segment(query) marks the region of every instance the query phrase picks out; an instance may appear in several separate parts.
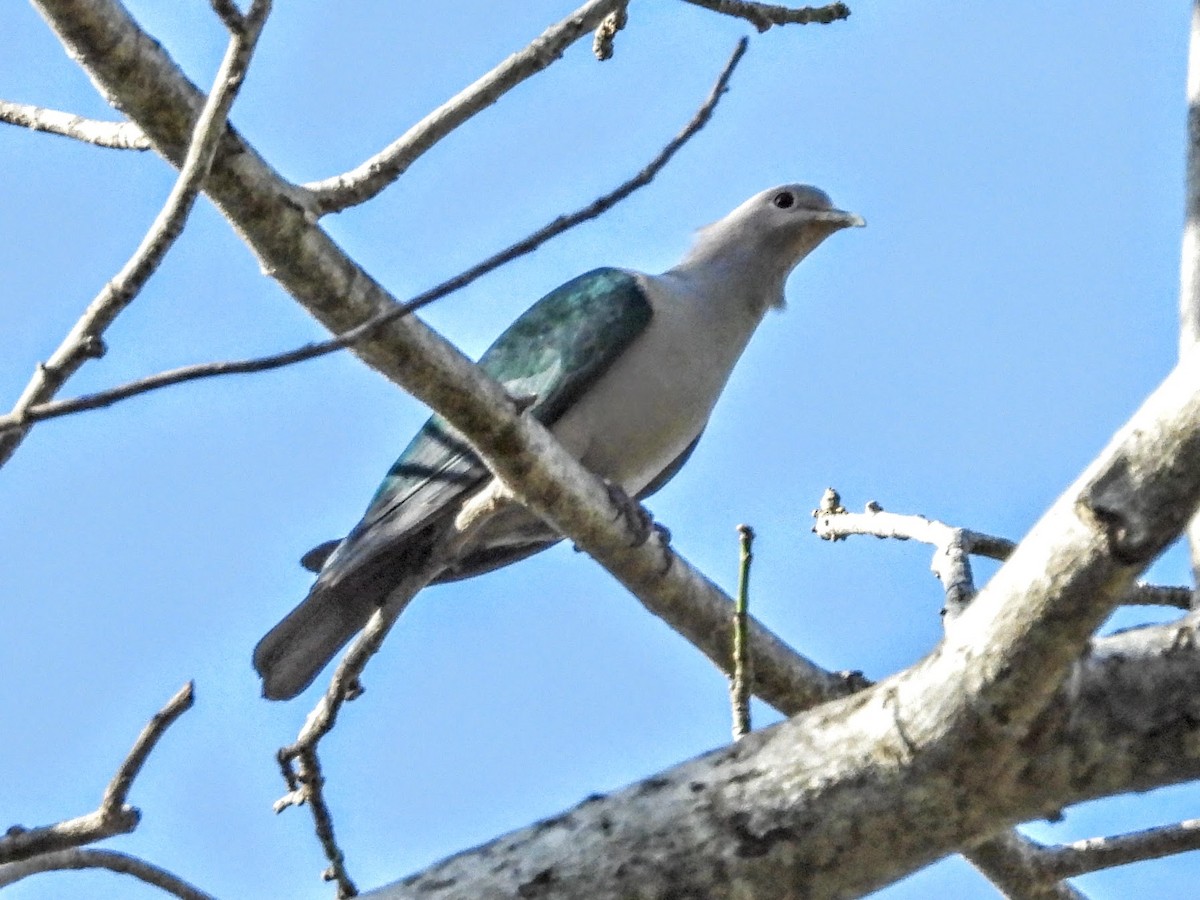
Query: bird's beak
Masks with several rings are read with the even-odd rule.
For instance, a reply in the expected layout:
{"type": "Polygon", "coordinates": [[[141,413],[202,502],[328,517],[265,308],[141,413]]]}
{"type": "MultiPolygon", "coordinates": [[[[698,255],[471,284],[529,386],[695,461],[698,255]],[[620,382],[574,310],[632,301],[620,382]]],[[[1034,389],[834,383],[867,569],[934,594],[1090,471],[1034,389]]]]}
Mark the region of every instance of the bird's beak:
{"type": "Polygon", "coordinates": [[[835,209],[818,212],[813,216],[816,221],[828,222],[838,228],[853,227],[865,227],[867,223],[861,216],[850,212],[835,209]]]}

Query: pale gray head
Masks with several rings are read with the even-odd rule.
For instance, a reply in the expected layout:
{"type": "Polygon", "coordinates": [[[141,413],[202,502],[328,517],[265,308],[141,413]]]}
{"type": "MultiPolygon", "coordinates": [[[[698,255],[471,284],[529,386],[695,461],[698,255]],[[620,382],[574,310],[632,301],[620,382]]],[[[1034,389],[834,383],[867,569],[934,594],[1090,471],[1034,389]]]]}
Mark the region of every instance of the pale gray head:
{"type": "Polygon", "coordinates": [[[766,190],[750,198],[722,219],[699,230],[692,248],[673,272],[682,276],[738,281],[757,304],[779,307],[783,306],[783,285],[793,268],[827,237],[843,228],[865,226],[865,221],[860,216],[836,208],[825,191],[803,184],[786,184],[766,190]]]}

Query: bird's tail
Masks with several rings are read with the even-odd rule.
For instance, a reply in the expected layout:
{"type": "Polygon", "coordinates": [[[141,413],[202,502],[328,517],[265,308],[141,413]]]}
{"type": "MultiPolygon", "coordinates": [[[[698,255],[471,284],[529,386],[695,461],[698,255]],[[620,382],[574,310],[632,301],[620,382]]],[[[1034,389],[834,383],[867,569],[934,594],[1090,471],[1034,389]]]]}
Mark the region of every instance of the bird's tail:
{"type": "Polygon", "coordinates": [[[271,700],[290,700],[308,687],[333,657],[368,621],[377,609],[384,607],[391,618],[399,615],[415,595],[433,579],[438,569],[421,565],[397,581],[364,583],[357,579],[330,581],[320,576],[302,602],[261,639],[254,650],[253,663],[263,682],[262,695],[271,700]]]}

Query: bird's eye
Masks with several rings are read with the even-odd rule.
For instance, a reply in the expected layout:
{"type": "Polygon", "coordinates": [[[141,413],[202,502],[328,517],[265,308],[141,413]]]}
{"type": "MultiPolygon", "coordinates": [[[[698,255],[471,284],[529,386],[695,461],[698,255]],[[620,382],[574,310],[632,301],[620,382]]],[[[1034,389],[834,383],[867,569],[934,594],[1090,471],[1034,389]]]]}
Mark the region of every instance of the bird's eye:
{"type": "Polygon", "coordinates": [[[793,193],[787,191],[783,191],[775,195],[772,201],[777,208],[783,209],[787,209],[795,205],[796,199],[793,193]]]}

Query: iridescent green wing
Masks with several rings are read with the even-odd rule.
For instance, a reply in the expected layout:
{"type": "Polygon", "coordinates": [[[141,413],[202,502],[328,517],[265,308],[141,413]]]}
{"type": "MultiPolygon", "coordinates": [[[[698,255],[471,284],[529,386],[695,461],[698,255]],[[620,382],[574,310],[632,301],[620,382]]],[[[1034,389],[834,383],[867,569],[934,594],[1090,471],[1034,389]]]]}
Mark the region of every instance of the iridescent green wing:
{"type": "MultiPolygon", "coordinates": [[[[551,425],[595,382],[645,329],[653,314],[650,304],[632,272],[603,267],[575,278],[548,294],[523,313],[482,356],[478,365],[516,397],[532,398],[530,410],[543,424],[551,425]]],[[[391,542],[422,525],[463,494],[487,479],[487,470],[461,436],[438,415],[429,419],[388,473],[351,538],[358,540],[375,528],[387,533],[375,535],[391,542]]]]}

